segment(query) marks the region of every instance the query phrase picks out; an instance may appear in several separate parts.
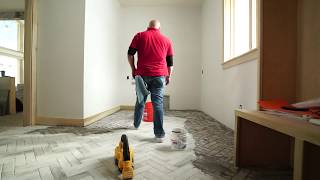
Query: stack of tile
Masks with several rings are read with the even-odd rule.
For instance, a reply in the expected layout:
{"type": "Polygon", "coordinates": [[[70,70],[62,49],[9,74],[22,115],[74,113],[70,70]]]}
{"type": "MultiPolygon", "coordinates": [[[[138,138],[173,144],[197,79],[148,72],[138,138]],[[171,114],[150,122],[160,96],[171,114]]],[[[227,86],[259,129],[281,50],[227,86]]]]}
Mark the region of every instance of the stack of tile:
{"type": "Polygon", "coordinates": [[[164,110],[166,111],[170,110],[170,96],[168,95],[164,95],[163,104],[164,110]]]}

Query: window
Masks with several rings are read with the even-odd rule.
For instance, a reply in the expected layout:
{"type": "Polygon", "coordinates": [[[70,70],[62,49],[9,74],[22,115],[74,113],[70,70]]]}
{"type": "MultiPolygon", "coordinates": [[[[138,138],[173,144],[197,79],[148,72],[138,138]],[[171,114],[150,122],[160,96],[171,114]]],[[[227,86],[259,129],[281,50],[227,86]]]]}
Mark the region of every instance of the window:
{"type": "Polygon", "coordinates": [[[257,0],[224,0],[224,62],[226,62],[249,52],[257,48],[257,0]]]}
{"type": "Polygon", "coordinates": [[[5,75],[8,76],[15,77],[15,83],[18,84],[23,83],[23,75],[24,59],[23,54],[24,46],[23,48],[24,42],[24,21],[22,20],[0,20],[0,71],[5,71],[5,75]]]}
{"type": "Polygon", "coordinates": [[[5,75],[8,76],[12,77],[16,77],[16,81],[19,81],[19,74],[20,64],[18,63],[19,61],[18,59],[11,57],[0,55],[0,71],[5,71],[5,75]]]}

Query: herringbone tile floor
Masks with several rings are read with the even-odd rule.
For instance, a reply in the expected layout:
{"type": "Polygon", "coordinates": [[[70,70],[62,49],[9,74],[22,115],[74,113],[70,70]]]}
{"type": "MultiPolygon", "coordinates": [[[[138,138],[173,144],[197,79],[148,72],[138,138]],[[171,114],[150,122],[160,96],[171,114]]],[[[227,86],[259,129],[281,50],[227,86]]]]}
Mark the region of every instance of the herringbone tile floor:
{"type": "Polygon", "coordinates": [[[234,138],[233,131],[211,117],[199,111],[170,111],[165,115],[172,117],[178,117],[188,119],[185,123],[185,127],[192,135],[195,141],[195,146],[194,150],[197,158],[193,163],[194,165],[206,173],[218,177],[225,179],[240,180],[292,180],[292,171],[288,170],[257,169],[252,169],[236,168],[234,165],[234,151],[233,146],[234,138]]]}
{"type": "Polygon", "coordinates": [[[168,131],[167,137],[164,143],[157,143],[153,142],[153,132],[151,123],[143,123],[139,130],[130,129],[132,122],[132,113],[119,112],[118,115],[111,116],[103,120],[86,128],[64,127],[15,127],[1,128],[0,137],[0,168],[1,180],[22,179],[28,179],[33,180],[40,179],[44,180],[59,179],[81,180],[90,179],[120,179],[119,173],[114,164],[114,149],[124,132],[128,135],[130,144],[133,148],[135,157],[135,175],[134,179],[209,179],[215,178],[205,174],[193,165],[192,161],[196,159],[194,151],[194,141],[190,135],[188,138],[188,148],[184,151],[176,151],[172,150],[170,145],[169,130],[176,127],[183,128],[185,119],[173,117],[166,117],[165,127],[168,131]]]}
{"type": "Polygon", "coordinates": [[[177,179],[188,179],[192,180],[205,179],[284,179],[291,176],[284,172],[264,172],[253,170],[233,168],[233,151],[232,147],[233,137],[232,131],[203,113],[194,111],[171,111],[166,113],[165,120],[165,127],[167,134],[165,142],[161,144],[153,142],[153,132],[151,123],[143,123],[139,130],[132,130],[133,111],[121,111],[108,117],[85,128],[73,127],[48,127],[44,126],[26,127],[0,127],[0,180],[14,179],[47,180],[68,180],[120,179],[119,173],[114,164],[114,149],[123,133],[128,134],[130,145],[134,148],[135,162],[135,179],[146,179],[153,180],[162,179],[166,180],[177,179]],[[175,151],[170,148],[170,132],[174,127],[186,128],[189,132],[187,149],[183,151],[175,151]]]}

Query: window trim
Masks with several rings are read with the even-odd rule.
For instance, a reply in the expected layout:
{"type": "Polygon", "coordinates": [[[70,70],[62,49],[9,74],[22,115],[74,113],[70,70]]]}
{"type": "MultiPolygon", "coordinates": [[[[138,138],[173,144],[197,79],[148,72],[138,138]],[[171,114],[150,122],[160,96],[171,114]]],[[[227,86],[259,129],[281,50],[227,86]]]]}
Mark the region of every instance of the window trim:
{"type": "MultiPolygon", "coordinates": [[[[223,13],[222,20],[223,37],[222,46],[222,66],[224,70],[244,63],[249,62],[256,59],[259,59],[260,55],[260,0],[256,0],[256,7],[257,5],[256,12],[257,13],[256,22],[256,48],[250,50],[242,54],[235,57],[231,58],[226,61],[224,56],[225,52],[224,46],[225,42],[225,30],[224,32],[225,23],[224,25],[225,19],[225,13],[224,15],[225,9],[225,1],[223,1],[222,6],[223,13]]],[[[249,44],[251,49],[252,47],[252,11],[251,6],[249,14],[250,18],[249,20],[251,25],[250,26],[249,30],[250,36],[249,35],[250,40],[249,44]]],[[[250,6],[252,5],[251,1],[250,0],[250,6]]],[[[232,26],[231,24],[231,28],[233,28],[232,26]]],[[[231,35],[233,34],[235,33],[231,33],[231,35]]]]}
{"type": "Polygon", "coordinates": [[[19,38],[18,45],[18,51],[23,52],[24,52],[24,30],[25,32],[24,28],[25,24],[24,25],[24,20],[17,20],[18,24],[18,40],[19,38]]]}
{"type": "Polygon", "coordinates": [[[227,61],[222,63],[223,69],[227,69],[237,65],[245,63],[250,61],[255,60],[259,58],[260,52],[258,48],[256,48],[233,58],[227,61]]]}
{"type": "Polygon", "coordinates": [[[2,55],[10,57],[16,58],[20,60],[23,60],[24,56],[23,52],[21,52],[10,49],[2,47],[0,47],[0,55],[2,55]]]}

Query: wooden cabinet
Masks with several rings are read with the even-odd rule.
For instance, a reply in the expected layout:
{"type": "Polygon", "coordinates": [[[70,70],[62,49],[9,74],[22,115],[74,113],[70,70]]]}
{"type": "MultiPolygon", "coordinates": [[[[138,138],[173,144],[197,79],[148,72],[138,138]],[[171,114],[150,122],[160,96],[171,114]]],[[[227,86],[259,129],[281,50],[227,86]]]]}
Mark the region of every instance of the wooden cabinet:
{"type": "Polygon", "coordinates": [[[320,126],[313,125],[308,122],[295,120],[273,115],[269,115],[258,111],[253,111],[237,110],[236,115],[235,150],[235,162],[237,167],[254,167],[291,169],[293,166],[293,180],[310,180],[317,179],[319,175],[318,170],[320,159],[320,126]]]}
{"type": "MultiPolygon", "coordinates": [[[[320,17],[320,0],[260,0],[260,88],[259,99],[264,100],[282,99],[291,103],[320,97],[320,25],[319,21],[320,17]]],[[[236,166],[243,167],[284,168],[288,169],[293,168],[293,176],[295,180],[305,179],[306,180],[319,179],[320,145],[320,126],[313,125],[307,122],[300,122],[296,120],[282,118],[255,111],[236,111],[236,129],[235,138],[236,156],[236,166]]]]}
{"type": "Polygon", "coordinates": [[[298,7],[299,14],[298,19],[298,78],[298,82],[297,97],[299,101],[320,97],[320,34],[320,22],[319,24],[320,16],[320,0],[299,0],[298,7]]]}
{"type": "Polygon", "coordinates": [[[297,35],[298,27],[298,0],[261,0],[261,18],[260,49],[261,54],[260,57],[260,99],[268,100],[269,99],[282,99],[291,102],[296,102],[297,74],[297,53],[298,33],[297,35]]]}
{"type": "Polygon", "coordinates": [[[320,97],[320,23],[318,22],[320,18],[320,0],[261,0],[260,23],[260,99],[266,100],[275,99],[281,99],[290,102],[290,103],[320,97]]]}
{"type": "Polygon", "coordinates": [[[13,77],[0,77],[0,89],[5,90],[9,90],[9,113],[11,114],[15,114],[16,112],[16,95],[15,82],[15,78],[13,77]]]}

